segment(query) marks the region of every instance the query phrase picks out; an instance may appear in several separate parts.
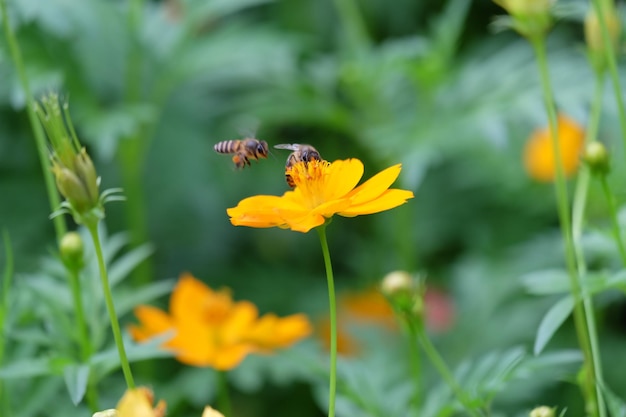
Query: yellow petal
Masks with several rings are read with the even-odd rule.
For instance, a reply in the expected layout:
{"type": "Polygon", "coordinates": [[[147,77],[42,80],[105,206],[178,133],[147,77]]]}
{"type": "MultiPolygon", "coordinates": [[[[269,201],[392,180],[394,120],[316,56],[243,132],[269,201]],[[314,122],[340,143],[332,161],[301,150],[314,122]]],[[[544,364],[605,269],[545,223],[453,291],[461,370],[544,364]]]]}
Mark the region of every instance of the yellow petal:
{"type": "Polygon", "coordinates": [[[306,233],[312,229],[323,224],[326,220],[324,216],[312,212],[308,212],[304,216],[291,218],[288,221],[287,225],[291,230],[306,233]]]}
{"type": "Polygon", "coordinates": [[[245,358],[248,354],[254,351],[254,348],[248,344],[241,343],[236,345],[231,346],[220,349],[211,365],[215,369],[224,371],[226,370],[230,370],[238,366],[245,358]]]}
{"type": "Polygon", "coordinates": [[[299,206],[288,198],[260,195],[247,198],[241,201],[236,207],[227,209],[227,213],[230,217],[231,223],[236,226],[245,226],[261,228],[281,226],[286,223],[279,213],[280,208],[297,209],[301,206],[299,206]]]}
{"type": "Polygon", "coordinates": [[[134,309],[134,314],[140,320],[140,325],[137,326],[133,325],[129,326],[129,331],[132,337],[137,341],[143,341],[155,336],[166,332],[173,328],[173,323],[170,317],[163,311],[157,308],[148,306],[139,306],[134,309]]]}
{"type": "Polygon", "coordinates": [[[280,318],[273,314],[267,314],[259,320],[249,335],[249,339],[257,346],[261,349],[269,351],[273,349],[287,347],[307,336],[312,333],[312,327],[307,317],[302,314],[298,314],[280,318]]]}
{"type": "Polygon", "coordinates": [[[360,205],[353,206],[337,214],[342,215],[340,216],[351,217],[361,215],[371,214],[391,209],[403,204],[409,199],[414,197],[411,191],[396,189],[391,189],[386,191],[376,199],[360,205]]]}
{"type": "Polygon", "coordinates": [[[213,327],[209,327],[199,320],[181,320],[175,329],[176,333],[174,337],[167,342],[167,347],[175,351],[176,359],[182,363],[195,366],[209,366],[216,354],[218,348],[215,344],[215,339],[214,335],[217,330],[213,327]]]}
{"type": "Polygon", "coordinates": [[[127,390],[122,398],[118,403],[116,408],[118,411],[118,417],[156,417],[152,405],[152,400],[150,397],[146,388],[139,387],[131,390],[127,390]]]}
{"type": "Polygon", "coordinates": [[[363,164],[360,160],[352,158],[347,160],[338,160],[332,163],[328,169],[323,181],[323,200],[328,201],[340,198],[344,196],[352,190],[358,183],[363,175],[364,169],[363,164]]]}
{"type": "Polygon", "coordinates": [[[382,171],[371,178],[352,191],[347,197],[351,197],[352,205],[358,205],[374,199],[381,195],[385,191],[393,184],[399,175],[401,170],[401,164],[397,164],[382,171]]]}
{"type": "Polygon", "coordinates": [[[258,316],[258,311],[255,305],[247,301],[242,301],[235,304],[229,314],[220,327],[219,335],[220,343],[224,345],[234,344],[238,341],[243,339],[253,326],[254,323],[258,316]]]}
{"type": "Polygon", "coordinates": [[[188,273],[182,273],[179,280],[170,298],[170,312],[176,321],[183,321],[187,320],[191,317],[201,317],[207,301],[212,299],[216,294],[205,284],[188,273]]]}

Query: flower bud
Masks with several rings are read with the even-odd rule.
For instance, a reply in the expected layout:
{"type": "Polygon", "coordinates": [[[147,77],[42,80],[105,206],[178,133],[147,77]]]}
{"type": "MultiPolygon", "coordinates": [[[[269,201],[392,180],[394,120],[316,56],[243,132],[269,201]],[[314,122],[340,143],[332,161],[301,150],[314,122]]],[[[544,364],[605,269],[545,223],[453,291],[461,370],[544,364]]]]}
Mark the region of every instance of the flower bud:
{"type": "Polygon", "coordinates": [[[527,16],[548,13],[554,1],[552,0],[501,0],[495,2],[508,11],[508,13],[515,16],[527,16]]]}
{"type": "Polygon", "coordinates": [[[583,155],[583,159],[587,164],[592,172],[593,173],[599,175],[606,175],[610,169],[610,161],[608,153],[605,146],[601,142],[593,141],[588,144],[583,155]]]}
{"type": "Polygon", "coordinates": [[[410,274],[405,271],[394,271],[387,274],[383,279],[381,286],[381,290],[383,294],[389,297],[393,297],[399,293],[412,292],[414,286],[412,278],[410,274]]]}
{"type": "Polygon", "coordinates": [[[613,51],[606,51],[605,44],[603,38],[601,23],[596,12],[596,7],[592,7],[586,15],[584,23],[584,29],[585,37],[591,60],[596,68],[603,69],[606,65],[606,59],[607,53],[613,53],[617,50],[621,29],[621,22],[611,1],[601,5],[604,11],[605,21],[610,38],[610,43],[613,51]]]}
{"type": "Polygon", "coordinates": [[[555,410],[556,409],[545,406],[541,406],[534,409],[529,413],[529,417],[555,417],[555,410]]]}
{"type": "Polygon", "coordinates": [[[118,417],[118,413],[117,410],[113,409],[107,409],[109,410],[105,410],[98,412],[94,413],[92,417],[118,417]]]}
{"type": "Polygon", "coordinates": [[[83,265],[84,246],[81,236],[75,232],[68,232],[63,237],[59,245],[61,258],[64,264],[69,268],[76,270],[82,269],[83,265]]]}
{"type": "Polygon", "coordinates": [[[511,16],[513,20],[512,27],[517,31],[524,36],[531,37],[544,34],[549,29],[552,24],[552,19],[550,13],[550,9],[555,0],[493,0],[506,10],[511,16]]]}
{"type": "Polygon", "coordinates": [[[71,204],[73,208],[80,212],[86,211],[93,207],[93,202],[88,193],[88,191],[81,180],[73,171],[54,162],[53,163],[53,174],[55,175],[57,187],[59,191],[71,204]]]}
{"type": "Polygon", "coordinates": [[[407,271],[395,271],[387,274],[383,279],[381,285],[381,291],[388,299],[394,308],[405,313],[412,311],[416,290],[415,285],[411,276],[407,271]]]}
{"type": "Polygon", "coordinates": [[[89,197],[93,203],[94,206],[97,205],[99,197],[98,177],[96,173],[95,168],[91,159],[87,153],[85,148],[82,149],[75,159],[75,169],[78,176],[81,180],[89,197]]]}

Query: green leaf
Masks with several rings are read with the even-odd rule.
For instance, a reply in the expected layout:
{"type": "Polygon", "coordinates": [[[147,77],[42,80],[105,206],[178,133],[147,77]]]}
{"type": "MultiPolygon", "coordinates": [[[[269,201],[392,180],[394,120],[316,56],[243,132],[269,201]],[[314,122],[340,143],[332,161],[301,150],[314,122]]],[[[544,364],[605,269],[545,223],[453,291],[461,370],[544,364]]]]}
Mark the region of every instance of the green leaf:
{"type": "Polygon", "coordinates": [[[555,294],[569,292],[570,288],[570,282],[568,273],[564,270],[558,269],[549,269],[526,274],[521,277],[522,283],[526,289],[526,291],[532,294],[543,295],[555,294]]]}
{"type": "Polygon", "coordinates": [[[145,244],[141,246],[124,255],[111,264],[108,272],[109,274],[109,281],[112,289],[124,279],[129,276],[130,272],[151,255],[154,251],[153,247],[149,244],[145,244]]]}
{"type": "Polygon", "coordinates": [[[177,280],[167,280],[155,282],[130,291],[120,291],[119,294],[115,294],[116,306],[116,312],[120,317],[131,311],[136,306],[147,303],[171,292],[177,280]]]}
{"type": "Polygon", "coordinates": [[[85,394],[90,372],[89,366],[85,365],[70,365],[64,368],[64,377],[66,386],[73,404],[76,405],[81,401],[85,394]]]}
{"type": "Polygon", "coordinates": [[[606,404],[609,411],[611,417],[626,417],[626,403],[623,399],[619,397],[610,389],[606,386],[600,386],[602,391],[605,398],[606,404]]]}
{"type": "MultiPolygon", "coordinates": [[[[124,345],[129,362],[134,362],[148,359],[172,357],[174,353],[159,347],[173,336],[173,332],[167,332],[144,343],[137,344],[127,339],[124,340],[124,345]]],[[[120,368],[120,362],[117,348],[114,346],[91,357],[92,370],[97,381],[114,370],[120,368]]]]}
{"type": "Polygon", "coordinates": [[[0,368],[0,379],[14,379],[29,378],[46,375],[54,374],[49,358],[38,359],[36,358],[28,358],[17,361],[13,361],[8,365],[0,368]]]}
{"type": "Polygon", "coordinates": [[[574,300],[572,296],[568,295],[561,299],[549,309],[540,324],[538,329],[534,347],[534,354],[537,355],[541,353],[554,334],[573,311],[574,305],[574,300]]]}

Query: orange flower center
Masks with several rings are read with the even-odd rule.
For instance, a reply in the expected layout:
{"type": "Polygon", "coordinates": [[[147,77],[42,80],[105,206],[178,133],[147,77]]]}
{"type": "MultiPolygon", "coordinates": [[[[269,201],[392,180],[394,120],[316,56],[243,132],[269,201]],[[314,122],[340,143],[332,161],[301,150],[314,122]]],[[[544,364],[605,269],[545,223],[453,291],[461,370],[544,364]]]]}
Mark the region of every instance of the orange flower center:
{"type": "Polygon", "coordinates": [[[203,318],[208,325],[219,325],[225,321],[231,311],[232,305],[229,294],[223,292],[215,293],[215,296],[208,299],[204,302],[203,311],[203,318]]]}
{"type": "Polygon", "coordinates": [[[328,174],[328,169],[331,164],[323,160],[313,160],[309,162],[299,162],[287,169],[287,174],[289,174],[297,188],[300,190],[305,201],[307,208],[313,209],[325,202],[325,179],[328,174]]]}

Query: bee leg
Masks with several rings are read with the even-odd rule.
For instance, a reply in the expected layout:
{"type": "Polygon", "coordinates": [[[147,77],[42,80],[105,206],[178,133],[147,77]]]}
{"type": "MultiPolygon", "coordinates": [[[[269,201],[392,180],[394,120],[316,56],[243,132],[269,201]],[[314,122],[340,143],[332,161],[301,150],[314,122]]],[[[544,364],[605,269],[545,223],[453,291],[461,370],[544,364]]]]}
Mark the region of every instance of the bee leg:
{"type": "Polygon", "coordinates": [[[233,156],[232,160],[235,165],[236,169],[241,169],[245,167],[245,165],[250,165],[249,161],[245,155],[241,153],[237,153],[233,156]]]}

